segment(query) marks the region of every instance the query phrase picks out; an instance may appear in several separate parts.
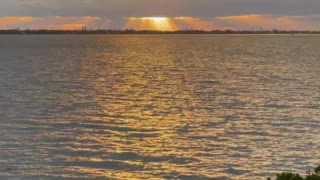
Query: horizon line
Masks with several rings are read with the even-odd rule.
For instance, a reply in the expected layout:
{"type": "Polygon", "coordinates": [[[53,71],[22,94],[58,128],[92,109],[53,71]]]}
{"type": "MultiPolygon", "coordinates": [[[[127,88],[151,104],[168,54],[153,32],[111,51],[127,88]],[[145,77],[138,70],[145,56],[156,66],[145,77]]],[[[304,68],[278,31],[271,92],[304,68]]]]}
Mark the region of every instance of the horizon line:
{"type": "Polygon", "coordinates": [[[319,31],[309,30],[280,30],[276,29],[270,30],[246,30],[218,29],[209,31],[207,30],[179,30],[172,31],[150,30],[141,30],[127,29],[123,30],[119,29],[94,29],[86,30],[88,29],[74,30],[62,30],[56,29],[58,30],[46,29],[22,29],[24,30],[16,29],[0,29],[0,35],[13,34],[50,34],[90,34],[145,34],[293,34],[320,34],[320,29],[319,31]]]}

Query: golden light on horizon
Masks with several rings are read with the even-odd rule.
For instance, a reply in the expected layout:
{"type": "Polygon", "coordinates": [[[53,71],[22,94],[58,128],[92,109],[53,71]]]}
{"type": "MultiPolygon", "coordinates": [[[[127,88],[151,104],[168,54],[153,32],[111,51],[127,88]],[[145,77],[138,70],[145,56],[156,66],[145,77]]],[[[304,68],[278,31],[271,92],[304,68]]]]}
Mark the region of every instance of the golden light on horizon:
{"type": "Polygon", "coordinates": [[[78,30],[84,27],[85,26],[87,26],[87,24],[65,24],[58,26],[51,29],[60,30],[78,30]]]}
{"type": "Polygon", "coordinates": [[[167,31],[188,30],[210,30],[214,29],[214,25],[213,22],[207,21],[202,21],[198,18],[188,17],[172,17],[174,18],[166,17],[132,17],[127,19],[127,22],[123,29],[143,30],[160,31],[167,31]]]}
{"type": "Polygon", "coordinates": [[[170,18],[164,17],[143,17],[139,19],[146,20],[150,20],[154,21],[158,23],[161,23],[166,21],[170,18]]]}
{"type": "Polygon", "coordinates": [[[130,29],[132,28],[136,30],[146,30],[165,31],[173,31],[178,30],[177,26],[173,20],[173,19],[166,17],[142,17],[138,18],[134,17],[132,17],[128,19],[128,21],[126,27],[130,29]]]}
{"type": "Polygon", "coordinates": [[[199,30],[209,30],[209,31],[214,29],[214,23],[209,21],[202,21],[202,20],[198,18],[188,17],[176,17],[175,20],[177,24],[181,24],[188,29],[199,30]]]}

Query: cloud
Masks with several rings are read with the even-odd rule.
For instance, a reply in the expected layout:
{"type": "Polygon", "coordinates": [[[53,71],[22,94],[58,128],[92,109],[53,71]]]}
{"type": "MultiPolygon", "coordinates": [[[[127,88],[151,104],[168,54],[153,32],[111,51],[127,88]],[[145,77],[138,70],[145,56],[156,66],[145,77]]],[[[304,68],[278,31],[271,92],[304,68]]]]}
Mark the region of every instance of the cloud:
{"type": "Polygon", "coordinates": [[[180,30],[204,30],[209,31],[217,29],[249,30],[253,29],[258,30],[271,30],[275,29],[282,30],[316,30],[320,31],[320,16],[316,15],[306,16],[278,16],[265,14],[248,14],[250,15],[227,16],[212,18],[208,18],[204,19],[191,17],[177,17],[171,18],[157,19],[161,22],[157,22],[156,18],[129,18],[125,28],[132,28],[138,30],[165,30],[169,31],[180,30]]]}
{"type": "Polygon", "coordinates": [[[256,30],[271,30],[275,29],[284,30],[316,30],[320,31],[320,15],[300,16],[289,16],[287,15],[283,16],[256,14],[248,14],[250,15],[227,16],[208,18],[182,17],[143,17],[127,18],[113,21],[107,18],[89,16],[81,17],[56,16],[54,17],[43,17],[39,18],[35,17],[4,17],[0,18],[0,29],[13,29],[17,28],[24,29],[65,29],[72,30],[81,29],[84,25],[89,29],[124,29],[147,30],[160,30],[164,31],[187,30],[206,30],[208,31],[218,29],[250,30],[253,28],[256,30]]]}
{"type": "Polygon", "coordinates": [[[237,29],[241,30],[248,29],[246,30],[253,28],[257,30],[258,29],[270,30],[274,29],[285,30],[292,30],[290,29],[299,30],[320,30],[320,22],[319,24],[320,17],[314,16],[285,16],[265,15],[243,15],[239,16],[231,16],[219,17],[215,18],[215,21],[224,27],[228,27],[232,29],[237,29]]]}
{"type": "Polygon", "coordinates": [[[0,28],[3,28],[19,24],[24,23],[31,22],[35,20],[35,18],[31,17],[2,17],[4,18],[0,18],[0,28]]]}
{"type": "Polygon", "coordinates": [[[97,29],[104,29],[108,28],[108,27],[111,22],[110,20],[104,19],[97,17],[64,17],[58,16],[56,17],[35,18],[31,17],[8,17],[0,18],[0,28],[3,29],[13,29],[17,28],[24,29],[59,29],[76,30],[80,29],[84,26],[87,26],[88,28],[97,29]]]}

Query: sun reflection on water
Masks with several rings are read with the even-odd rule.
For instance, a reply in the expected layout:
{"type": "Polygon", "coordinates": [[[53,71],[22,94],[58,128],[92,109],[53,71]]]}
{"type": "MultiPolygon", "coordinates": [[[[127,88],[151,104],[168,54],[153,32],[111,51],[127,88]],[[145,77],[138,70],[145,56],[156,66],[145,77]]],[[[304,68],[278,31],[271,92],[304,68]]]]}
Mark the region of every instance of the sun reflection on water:
{"type": "MultiPolygon", "coordinates": [[[[318,131],[320,117],[318,95],[319,84],[318,68],[312,60],[292,61],[294,49],[288,53],[287,45],[291,38],[282,37],[281,41],[262,36],[232,37],[201,36],[197,37],[171,36],[93,36],[82,39],[59,39],[52,42],[51,54],[40,48],[29,49],[33,60],[32,70],[15,69],[16,65],[12,65],[12,72],[26,73],[19,79],[14,79],[7,83],[16,89],[9,94],[3,90],[2,95],[14,100],[15,108],[2,123],[3,143],[12,149],[3,152],[6,158],[12,158],[12,162],[24,163],[13,167],[13,173],[22,174],[34,180],[41,176],[47,178],[81,179],[85,176],[90,178],[121,179],[159,179],[188,178],[192,179],[209,178],[225,179],[230,176],[236,179],[253,179],[278,172],[285,163],[287,167],[297,168],[296,161],[299,166],[314,165],[313,157],[319,156],[318,131]],[[280,58],[266,53],[266,49],[271,52],[282,54],[280,58]],[[26,81],[34,86],[18,86],[26,81]],[[32,57],[32,52],[36,54],[43,52],[43,56],[32,57]],[[301,72],[301,63],[306,70],[301,72]],[[269,45],[275,41],[277,46],[269,45]]],[[[309,42],[304,44],[311,50],[318,46],[310,46],[309,42]]],[[[12,53],[13,58],[16,52],[12,53]]]]}

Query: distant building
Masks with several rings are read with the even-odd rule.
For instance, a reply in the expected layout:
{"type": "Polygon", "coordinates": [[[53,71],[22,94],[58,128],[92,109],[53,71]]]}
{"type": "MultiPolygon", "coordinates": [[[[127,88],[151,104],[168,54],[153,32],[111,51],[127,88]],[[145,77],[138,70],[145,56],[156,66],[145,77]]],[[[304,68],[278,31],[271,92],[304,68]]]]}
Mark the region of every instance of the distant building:
{"type": "Polygon", "coordinates": [[[81,29],[82,31],[86,31],[87,30],[87,26],[82,26],[81,29]]]}

